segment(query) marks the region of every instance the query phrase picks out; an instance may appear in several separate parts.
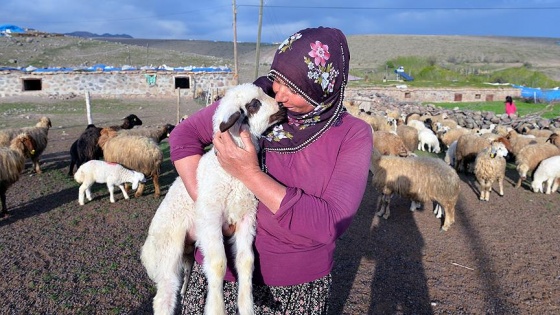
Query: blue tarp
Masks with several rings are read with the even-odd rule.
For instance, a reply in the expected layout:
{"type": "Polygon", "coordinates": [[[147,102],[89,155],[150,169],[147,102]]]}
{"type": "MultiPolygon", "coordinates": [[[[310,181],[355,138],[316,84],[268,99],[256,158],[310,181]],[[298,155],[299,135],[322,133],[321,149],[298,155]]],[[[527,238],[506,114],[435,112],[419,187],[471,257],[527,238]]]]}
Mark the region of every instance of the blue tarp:
{"type": "Polygon", "coordinates": [[[544,102],[560,101],[560,91],[558,88],[552,89],[545,89],[528,87],[517,85],[511,85],[515,88],[521,89],[521,97],[528,99],[535,99],[539,101],[544,102]]]}
{"type": "Polygon", "coordinates": [[[9,33],[25,33],[25,30],[22,28],[18,26],[9,24],[2,24],[4,25],[0,25],[0,34],[9,33]]]}

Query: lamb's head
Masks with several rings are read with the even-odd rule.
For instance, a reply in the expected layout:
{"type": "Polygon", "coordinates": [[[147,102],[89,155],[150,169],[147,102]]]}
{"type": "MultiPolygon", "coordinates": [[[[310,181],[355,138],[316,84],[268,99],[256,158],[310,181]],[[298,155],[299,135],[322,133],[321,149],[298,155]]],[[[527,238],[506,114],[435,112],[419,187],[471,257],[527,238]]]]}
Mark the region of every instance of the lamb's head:
{"type": "Polygon", "coordinates": [[[141,183],[145,183],[146,181],[145,176],[143,173],[135,171],[131,171],[133,172],[132,181],[132,189],[135,190],[138,188],[140,182],[141,183]]]}
{"type": "Polygon", "coordinates": [[[508,152],[508,151],[505,144],[499,141],[494,141],[491,143],[490,152],[490,157],[492,158],[501,157],[505,158],[507,156],[508,152]]]}
{"type": "Polygon", "coordinates": [[[46,128],[48,129],[52,127],[52,124],[50,118],[43,116],[43,118],[42,116],[38,122],[37,121],[36,127],[46,128]]]}
{"type": "MultiPolygon", "coordinates": [[[[251,134],[253,139],[256,139],[270,127],[285,118],[285,109],[279,106],[275,99],[269,96],[259,87],[251,83],[245,83],[229,89],[221,100],[213,119],[213,128],[214,132],[228,130],[237,142],[241,128],[247,129],[251,134]]],[[[238,141],[237,145],[241,145],[241,141],[238,141]]]]}

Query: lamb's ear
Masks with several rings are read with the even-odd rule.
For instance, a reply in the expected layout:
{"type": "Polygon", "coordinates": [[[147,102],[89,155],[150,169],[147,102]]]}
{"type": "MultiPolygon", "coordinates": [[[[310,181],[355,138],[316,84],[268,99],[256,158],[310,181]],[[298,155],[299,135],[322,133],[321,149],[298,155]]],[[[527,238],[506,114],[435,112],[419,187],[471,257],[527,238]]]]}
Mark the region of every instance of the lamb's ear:
{"type": "Polygon", "coordinates": [[[234,113],[227,119],[229,120],[220,123],[219,128],[221,132],[224,132],[230,129],[241,116],[241,112],[239,111],[238,111],[234,113]]]}

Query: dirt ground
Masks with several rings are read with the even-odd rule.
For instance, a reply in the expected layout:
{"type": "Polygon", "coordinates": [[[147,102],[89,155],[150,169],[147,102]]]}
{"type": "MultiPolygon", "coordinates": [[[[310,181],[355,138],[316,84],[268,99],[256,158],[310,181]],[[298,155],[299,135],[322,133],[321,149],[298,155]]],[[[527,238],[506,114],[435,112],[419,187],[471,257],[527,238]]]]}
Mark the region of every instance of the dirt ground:
{"type": "MultiPolygon", "coordinates": [[[[532,193],[527,183],[517,190],[512,185],[517,179],[516,170],[509,168],[503,198],[492,192],[489,202],[478,201],[478,186],[472,175],[461,175],[461,193],[456,212],[456,222],[448,232],[439,232],[440,222],[430,211],[409,212],[409,201],[393,197],[391,217],[387,220],[375,216],[377,193],[369,185],[358,213],[348,231],[338,242],[333,273],[333,284],[331,314],[560,314],[560,194],[545,195],[532,193]]],[[[42,158],[43,175],[30,173],[29,164],[18,182],[7,191],[9,217],[0,220],[0,275],[0,314],[150,314],[155,289],[140,263],[139,253],[146,236],[150,221],[161,200],[153,198],[153,187],[150,181],[143,197],[124,200],[120,192],[116,193],[117,203],[110,204],[106,187],[98,184],[94,190],[94,200],[81,207],[77,201],[78,184],[67,175],[69,162],[68,149],[84,128],[83,117],[62,112],[51,116],[53,127],[49,133],[49,144],[42,158]]],[[[131,101],[130,106],[96,118],[96,124],[102,126],[119,124],[122,117],[134,113],[144,121],[144,126],[176,122],[175,102],[152,102],[151,106],[139,105],[131,101]]],[[[15,121],[30,127],[41,116],[40,112],[13,113],[3,111],[0,102],[0,126],[15,121]]],[[[161,144],[165,154],[161,180],[163,196],[176,176],[169,159],[168,147],[165,141],[161,144]]],[[[190,114],[201,106],[193,103],[185,112],[190,114]]]]}

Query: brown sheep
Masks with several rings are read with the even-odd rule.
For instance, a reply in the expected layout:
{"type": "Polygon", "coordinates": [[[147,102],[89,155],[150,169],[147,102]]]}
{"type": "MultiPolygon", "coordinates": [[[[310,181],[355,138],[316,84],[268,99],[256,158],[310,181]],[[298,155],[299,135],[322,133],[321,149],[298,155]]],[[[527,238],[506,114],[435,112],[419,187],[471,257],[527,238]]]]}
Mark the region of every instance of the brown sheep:
{"type": "Polygon", "coordinates": [[[554,145],[549,143],[538,143],[529,145],[520,150],[519,154],[516,157],[516,169],[519,174],[519,178],[515,186],[518,189],[521,185],[522,181],[526,179],[528,173],[531,172],[531,173],[537,168],[541,161],[545,159],[553,156],[560,155],[560,149],[554,145]]]}

